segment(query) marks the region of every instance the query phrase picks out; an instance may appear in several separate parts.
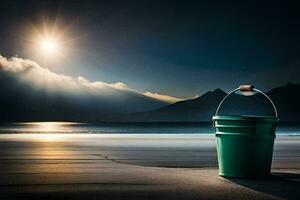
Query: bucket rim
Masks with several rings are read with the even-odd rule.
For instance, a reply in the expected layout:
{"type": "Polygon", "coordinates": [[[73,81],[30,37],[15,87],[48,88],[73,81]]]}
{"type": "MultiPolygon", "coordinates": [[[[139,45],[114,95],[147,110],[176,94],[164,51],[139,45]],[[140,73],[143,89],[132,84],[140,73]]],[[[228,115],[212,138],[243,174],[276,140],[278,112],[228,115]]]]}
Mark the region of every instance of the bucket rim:
{"type": "Polygon", "coordinates": [[[274,122],[279,122],[279,118],[278,118],[271,116],[265,116],[247,115],[217,115],[212,117],[213,121],[218,120],[238,121],[248,121],[265,122],[271,122],[276,123],[274,122]]]}

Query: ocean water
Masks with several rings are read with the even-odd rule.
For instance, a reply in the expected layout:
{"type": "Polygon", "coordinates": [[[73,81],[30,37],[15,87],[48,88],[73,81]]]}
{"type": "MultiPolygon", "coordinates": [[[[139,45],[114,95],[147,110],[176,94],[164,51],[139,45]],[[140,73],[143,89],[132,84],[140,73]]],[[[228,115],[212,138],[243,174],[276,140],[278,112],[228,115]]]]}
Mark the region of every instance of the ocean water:
{"type": "MultiPolygon", "coordinates": [[[[0,124],[0,134],[30,134],[34,133],[38,134],[42,133],[51,134],[213,134],[212,123],[83,123],[61,122],[31,122],[29,123],[8,123],[0,124]]],[[[276,134],[283,135],[300,136],[300,124],[281,124],[277,129],[276,134]]]]}

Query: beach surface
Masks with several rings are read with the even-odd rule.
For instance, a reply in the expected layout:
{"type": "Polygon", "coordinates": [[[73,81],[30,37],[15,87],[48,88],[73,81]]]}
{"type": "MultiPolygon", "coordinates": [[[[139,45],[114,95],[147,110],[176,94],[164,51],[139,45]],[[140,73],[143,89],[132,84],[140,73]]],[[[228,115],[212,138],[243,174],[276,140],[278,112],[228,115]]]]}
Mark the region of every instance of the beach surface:
{"type": "Polygon", "coordinates": [[[215,139],[213,135],[155,134],[11,134],[0,134],[0,199],[106,199],[190,199],[295,199],[300,200],[300,136],[277,136],[275,144],[271,176],[264,179],[227,179],[218,176],[217,159],[215,144],[215,139]]]}

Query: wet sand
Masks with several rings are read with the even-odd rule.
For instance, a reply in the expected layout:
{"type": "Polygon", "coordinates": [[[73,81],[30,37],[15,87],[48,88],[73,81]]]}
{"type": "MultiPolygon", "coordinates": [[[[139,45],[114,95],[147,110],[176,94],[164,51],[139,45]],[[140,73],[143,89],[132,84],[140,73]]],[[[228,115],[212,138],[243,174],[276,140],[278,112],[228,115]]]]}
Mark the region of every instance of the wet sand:
{"type": "Polygon", "coordinates": [[[1,134],[0,139],[0,199],[116,199],[222,199],[300,199],[300,136],[277,136],[274,152],[272,170],[272,174],[269,178],[256,180],[234,179],[226,179],[218,176],[215,142],[213,136],[197,135],[124,135],[100,135],[60,134],[56,135],[38,134],[34,135],[28,134],[1,134]]]}

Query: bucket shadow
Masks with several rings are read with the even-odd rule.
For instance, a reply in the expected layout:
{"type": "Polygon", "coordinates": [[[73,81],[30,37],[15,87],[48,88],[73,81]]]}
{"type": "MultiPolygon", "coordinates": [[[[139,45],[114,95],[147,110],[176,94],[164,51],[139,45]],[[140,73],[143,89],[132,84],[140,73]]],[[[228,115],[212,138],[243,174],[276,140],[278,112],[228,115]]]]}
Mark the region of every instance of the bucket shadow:
{"type": "Polygon", "coordinates": [[[268,177],[261,179],[237,179],[227,178],[229,181],[240,185],[253,190],[274,196],[283,198],[288,199],[299,200],[300,198],[300,174],[292,173],[273,172],[269,177],[268,177]]]}

